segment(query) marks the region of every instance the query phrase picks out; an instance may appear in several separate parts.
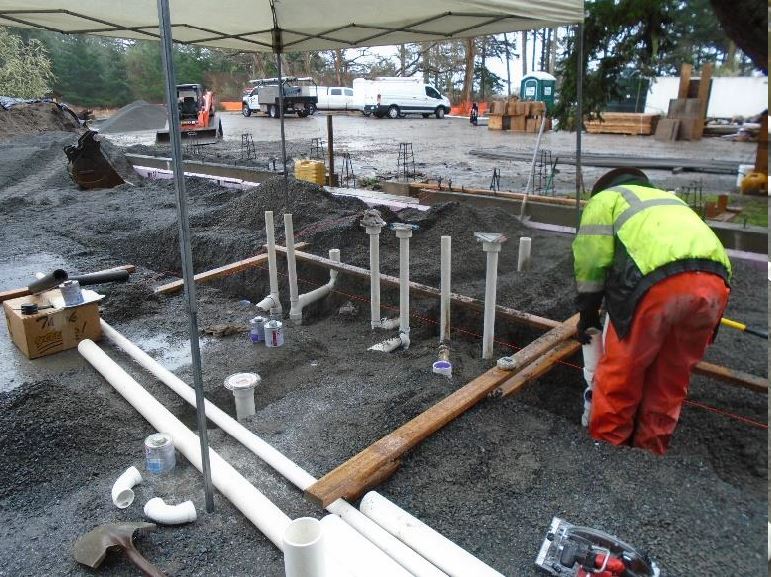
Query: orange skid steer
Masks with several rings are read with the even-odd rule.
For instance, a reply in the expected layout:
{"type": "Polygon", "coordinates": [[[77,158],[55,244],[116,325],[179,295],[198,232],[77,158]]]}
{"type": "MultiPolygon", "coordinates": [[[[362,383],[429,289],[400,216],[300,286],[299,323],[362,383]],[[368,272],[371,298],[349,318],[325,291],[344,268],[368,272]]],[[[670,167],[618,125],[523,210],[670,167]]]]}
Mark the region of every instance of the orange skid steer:
{"type": "MultiPolygon", "coordinates": [[[[216,114],[216,105],[214,94],[210,91],[204,91],[201,84],[183,84],[177,86],[177,105],[180,122],[181,134],[182,139],[194,141],[199,144],[213,144],[223,137],[221,121],[216,114]]],[[[170,136],[169,130],[156,132],[156,143],[169,142],[170,136]]]]}

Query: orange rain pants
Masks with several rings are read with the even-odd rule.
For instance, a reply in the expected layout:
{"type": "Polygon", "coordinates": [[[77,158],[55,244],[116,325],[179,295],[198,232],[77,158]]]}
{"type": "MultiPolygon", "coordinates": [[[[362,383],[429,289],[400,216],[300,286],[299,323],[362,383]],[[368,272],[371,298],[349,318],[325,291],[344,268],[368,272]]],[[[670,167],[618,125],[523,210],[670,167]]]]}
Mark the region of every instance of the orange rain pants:
{"type": "Polygon", "coordinates": [[[686,396],[693,367],[701,360],[726,307],[729,291],[721,277],[710,273],[686,272],[669,277],[654,285],[639,301],[630,331],[623,340],[619,338],[611,322],[606,333],[604,354],[595,373],[589,432],[593,438],[617,445],[628,444],[664,455],[676,427],[683,402],[686,396]]]}

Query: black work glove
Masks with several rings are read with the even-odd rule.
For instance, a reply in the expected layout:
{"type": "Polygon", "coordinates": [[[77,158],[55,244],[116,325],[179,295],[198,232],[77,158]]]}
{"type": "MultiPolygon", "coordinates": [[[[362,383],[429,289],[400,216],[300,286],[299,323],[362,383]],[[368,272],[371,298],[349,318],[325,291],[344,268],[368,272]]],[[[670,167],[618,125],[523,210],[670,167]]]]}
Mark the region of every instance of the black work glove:
{"type": "Polygon", "coordinates": [[[581,344],[589,344],[591,341],[591,337],[586,331],[591,328],[601,329],[601,325],[599,311],[603,297],[603,292],[598,293],[583,293],[578,295],[576,299],[576,303],[579,313],[579,321],[577,327],[577,338],[581,344]]]}

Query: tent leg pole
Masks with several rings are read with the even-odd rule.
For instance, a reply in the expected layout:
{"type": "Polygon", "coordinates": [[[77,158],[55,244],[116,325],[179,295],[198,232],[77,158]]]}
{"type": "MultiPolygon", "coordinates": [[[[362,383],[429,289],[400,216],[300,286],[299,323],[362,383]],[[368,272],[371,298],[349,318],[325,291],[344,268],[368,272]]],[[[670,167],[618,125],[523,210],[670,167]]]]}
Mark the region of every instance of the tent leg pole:
{"type": "Polygon", "coordinates": [[[177,112],[177,98],[173,59],[169,0],[157,0],[160,36],[161,53],[166,93],[166,102],[169,125],[172,163],[175,185],[179,230],[181,259],[185,294],[188,313],[191,356],[196,402],[196,413],[202,460],[206,508],[207,512],[214,512],[213,489],[212,485],[202,377],[200,346],[198,334],[196,288],[194,276],[187,202],[182,159],[180,121],[177,112]]]}
{"type": "Polygon", "coordinates": [[[577,235],[580,224],[581,212],[581,198],[583,185],[582,168],[582,141],[583,119],[583,86],[584,66],[583,43],[583,28],[582,24],[578,24],[576,28],[577,77],[576,80],[576,94],[577,98],[576,111],[576,189],[575,193],[576,197],[576,233],[577,235]]]}
{"type": "Polygon", "coordinates": [[[284,113],[284,94],[282,82],[282,72],[281,53],[276,51],[276,60],[279,91],[280,125],[281,147],[281,154],[285,201],[285,206],[289,209],[288,177],[286,151],[285,124],[284,113]]]}

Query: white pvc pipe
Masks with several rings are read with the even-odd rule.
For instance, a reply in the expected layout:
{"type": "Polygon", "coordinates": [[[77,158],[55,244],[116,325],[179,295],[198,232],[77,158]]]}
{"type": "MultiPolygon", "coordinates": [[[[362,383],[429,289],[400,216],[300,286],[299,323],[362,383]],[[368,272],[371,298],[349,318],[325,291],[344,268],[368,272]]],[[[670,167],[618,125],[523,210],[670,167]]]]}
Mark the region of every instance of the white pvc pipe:
{"type": "Polygon", "coordinates": [[[254,388],[249,387],[247,388],[241,388],[233,389],[233,393],[235,402],[237,419],[242,420],[254,415],[256,411],[254,393],[254,388]]]}
{"type": "Polygon", "coordinates": [[[134,491],[131,489],[136,485],[142,482],[142,476],[136,467],[132,466],[120,475],[113,485],[111,493],[112,499],[115,506],[121,509],[127,508],[133,503],[135,496],[134,491]]]}
{"type": "Polygon", "coordinates": [[[444,344],[449,345],[450,339],[450,301],[451,269],[451,236],[441,236],[441,247],[440,268],[441,282],[440,289],[441,293],[440,302],[440,344],[444,344]]]}
{"type": "Polygon", "coordinates": [[[144,507],[144,515],[151,520],[163,525],[177,525],[192,522],[197,519],[197,514],[193,502],[189,500],[176,505],[170,505],[165,503],[161,497],[156,497],[149,500],[144,507]]]}
{"type": "Polygon", "coordinates": [[[407,228],[396,230],[396,235],[399,239],[400,243],[399,252],[399,266],[400,282],[399,286],[400,298],[400,337],[402,341],[402,345],[405,350],[408,348],[410,343],[409,338],[410,329],[409,316],[410,307],[409,296],[410,292],[409,281],[409,239],[412,235],[412,230],[407,228]]]}
{"type": "Polygon", "coordinates": [[[272,211],[265,211],[266,237],[268,248],[269,280],[270,278],[270,295],[261,301],[257,306],[274,314],[280,314],[282,309],[279,296],[277,266],[276,261],[275,224],[272,211]],[[269,309],[265,309],[261,306],[270,298],[269,309]]]}
{"type": "Polygon", "coordinates": [[[529,270],[531,257],[531,247],[532,241],[531,237],[520,237],[519,242],[517,269],[520,272],[529,270]]]}
{"type": "MultiPolygon", "coordinates": [[[[391,535],[344,500],[338,499],[327,507],[328,511],[337,515],[394,559],[403,567],[417,577],[446,577],[448,576],[391,535]]],[[[315,483],[317,479],[212,403],[206,399],[205,408],[207,418],[225,432],[233,437],[303,492],[315,483]]],[[[194,389],[165,368],[102,319],[101,324],[103,335],[191,405],[195,407],[195,394],[194,389]]]]}
{"type": "Polygon", "coordinates": [[[497,281],[498,253],[500,249],[500,245],[491,243],[489,247],[485,249],[487,261],[484,313],[483,338],[483,345],[482,358],[486,360],[492,359],[493,355],[495,321],[496,303],[497,281]]]}
{"type": "Polygon", "coordinates": [[[330,555],[339,560],[340,564],[356,577],[412,577],[412,575],[350,526],[344,522],[336,515],[327,515],[320,520],[324,531],[327,549],[330,555]]]}
{"type": "Polygon", "coordinates": [[[283,544],[285,573],[286,577],[324,577],[326,572],[325,538],[320,521],[314,518],[304,517],[292,521],[286,529],[283,536],[283,544]]]}
{"type": "Polygon", "coordinates": [[[379,247],[379,239],[381,228],[380,226],[365,227],[370,239],[370,290],[371,294],[370,298],[371,308],[371,326],[373,329],[381,326],[380,305],[380,270],[379,247]]]}
{"type": "Polygon", "coordinates": [[[771,562],[771,523],[768,523],[768,561],[771,562]]]}
{"type": "Polygon", "coordinates": [[[584,362],[583,374],[587,385],[583,395],[583,412],[581,420],[583,426],[587,428],[591,419],[592,399],[592,395],[595,371],[603,352],[603,334],[601,330],[596,328],[591,327],[585,331],[590,337],[590,343],[582,345],[582,351],[584,362]]]}
{"type": "Polygon", "coordinates": [[[451,577],[503,577],[503,575],[399,507],[377,493],[373,491],[366,494],[360,504],[361,511],[366,515],[445,572],[451,577]]]}
{"type": "MultiPolygon", "coordinates": [[[[338,271],[331,269],[329,271],[330,279],[326,284],[313,290],[299,296],[296,302],[292,304],[290,311],[290,319],[300,324],[302,321],[302,311],[306,306],[327,296],[333,289],[336,283],[338,276],[338,271]]],[[[335,262],[340,262],[340,253],[339,249],[329,249],[329,259],[335,262]]]]}
{"type": "MultiPolygon", "coordinates": [[[[157,431],[171,435],[175,446],[200,472],[202,468],[200,447],[198,437],[113,361],[92,341],[87,339],[78,343],[78,351],[157,431]]],[[[227,498],[272,542],[279,548],[283,548],[282,537],[290,519],[218,454],[210,449],[211,476],[213,485],[227,498]]]]}
{"type": "MultiPolygon", "coordinates": [[[[292,214],[284,213],[284,219],[286,254],[289,286],[290,294],[290,320],[301,322],[302,317],[301,311],[297,313],[298,297],[298,291],[296,265],[295,249],[292,214]]],[[[272,286],[270,291],[273,292],[272,286]]]]}

